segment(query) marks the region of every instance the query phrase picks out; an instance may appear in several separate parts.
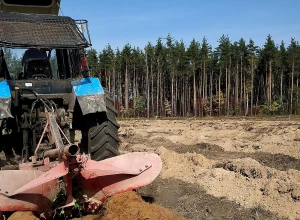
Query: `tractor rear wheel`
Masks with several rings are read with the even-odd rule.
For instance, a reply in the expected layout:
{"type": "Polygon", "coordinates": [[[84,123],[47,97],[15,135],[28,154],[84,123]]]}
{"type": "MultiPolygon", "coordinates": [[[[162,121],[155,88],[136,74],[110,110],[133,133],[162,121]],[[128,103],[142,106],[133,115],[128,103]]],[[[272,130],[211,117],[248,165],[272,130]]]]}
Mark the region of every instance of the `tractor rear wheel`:
{"type": "Polygon", "coordinates": [[[88,151],[92,159],[98,161],[115,156],[119,155],[119,151],[118,151],[120,139],[119,140],[118,133],[119,125],[116,120],[117,112],[114,107],[113,101],[110,97],[108,91],[105,94],[107,112],[103,112],[89,115],[88,126],[88,151]]]}

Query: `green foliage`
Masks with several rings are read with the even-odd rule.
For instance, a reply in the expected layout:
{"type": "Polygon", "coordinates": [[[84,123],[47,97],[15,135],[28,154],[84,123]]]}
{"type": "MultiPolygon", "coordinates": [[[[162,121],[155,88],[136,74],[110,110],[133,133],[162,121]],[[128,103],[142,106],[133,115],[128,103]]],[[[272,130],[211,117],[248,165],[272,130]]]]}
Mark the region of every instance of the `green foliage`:
{"type": "Polygon", "coordinates": [[[216,105],[218,105],[220,100],[220,105],[223,106],[225,103],[225,99],[224,95],[222,91],[221,90],[219,94],[219,90],[218,92],[217,90],[216,94],[213,99],[213,103],[216,105]],[[219,96],[220,94],[220,99],[219,101],[219,96]]]}
{"type": "Polygon", "coordinates": [[[300,113],[300,88],[295,87],[293,90],[293,108],[292,112],[296,113],[298,116],[300,113]]]}
{"type": "Polygon", "coordinates": [[[261,109],[260,114],[265,115],[273,115],[277,113],[279,113],[281,107],[279,103],[275,101],[270,104],[272,105],[267,106],[269,105],[261,105],[261,109]]]}
{"type": "Polygon", "coordinates": [[[191,63],[192,64],[193,72],[195,71],[195,66],[197,61],[200,54],[199,51],[200,53],[200,46],[199,42],[194,39],[193,39],[190,44],[188,49],[187,50],[187,55],[188,59],[191,63]]]}
{"type": "Polygon", "coordinates": [[[104,72],[108,72],[111,73],[113,70],[115,63],[115,56],[114,52],[109,44],[99,53],[99,59],[100,71],[104,72]]]}
{"type": "Polygon", "coordinates": [[[231,47],[231,43],[229,37],[224,35],[222,35],[222,37],[218,40],[219,44],[219,45],[216,49],[214,53],[216,53],[219,57],[219,68],[222,69],[226,67],[229,61],[229,58],[231,54],[230,47],[231,47]]]}
{"type": "Polygon", "coordinates": [[[135,109],[138,113],[142,113],[145,109],[145,102],[144,98],[138,95],[135,100],[135,109]]]}
{"type": "Polygon", "coordinates": [[[275,59],[277,55],[277,48],[274,42],[274,39],[273,41],[271,35],[268,35],[263,49],[263,53],[267,61],[275,59]]]}
{"type": "Polygon", "coordinates": [[[287,48],[283,41],[277,45],[269,34],[263,46],[259,48],[251,38],[248,43],[242,38],[232,43],[227,35],[222,35],[218,41],[218,46],[213,50],[205,37],[200,42],[194,37],[187,46],[183,40],[176,40],[169,33],[166,38],[159,37],[154,44],[149,43],[142,49],[127,44],[121,49],[112,50],[110,44],[97,54],[96,51],[88,51],[89,62],[94,66],[98,63],[100,75],[108,78],[104,81],[115,93],[118,109],[123,117],[131,117],[144,112],[145,108],[145,103],[149,103],[149,112],[153,115],[169,115],[164,99],[169,101],[172,116],[185,116],[189,111],[195,114],[208,115],[211,111],[211,104],[207,97],[213,97],[212,104],[213,111],[219,111],[219,88],[220,90],[220,114],[232,115],[257,114],[259,103],[272,102],[261,106],[261,112],[268,115],[294,112],[298,112],[300,99],[297,85],[300,79],[300,47],[296,39],[292,38],[287,48]],[[198,103],[194,105],[194,98],[198,100],[207,100],[205,105],[198,103]],[[294,81],[293,94],[290,93],[292,80],[294,81]],[[127,110],[121,108],[122,105],[126,106],[127,110]],[[292,79],[292,68],[294,73],[292,79]],[[194,84],[196,93],[194,94],[194,84]]]}
{"type": "Polygon", "coordinates": [[[164,104],[165,108],[166,116],[170,117],[172,115],[172,111],[170,103],[166,98],[164,104]]]}
{"type": "Polygon", "coordinates": [[[120,109],[119,113],[120,113],[122,118],[124,118],[133,117],[134,115],[134,109],[130,108],[129,108],[126,110],[123,105],[122,107],[121,105],[120,109]]]}
{"type": "Polygon", "coordinates": [[[298,102],[294,104],[294,112],[298,115],[300,115],[300,102],[298,102]]]}
{"type": "Polygon", "coordinates": [[[269,112],[270,110],[271,114],[278,113],[279,110],[281,106],[275,101],[273,102],[272,103],[269,107],[269,112]]]}
{"type": "Polygon", "coordinates": [[[5,47],[3,51],[4,53],[5,59],[9,73],[12,78],[17,78],[17,77],[21,71],[22,72],[21,58],[20,58],[10,49],[6,48],[5,47]]]}
{"type": "Polygon", "coordinates": [[[99,65],[98,55],[95,49],[91,49],[87,51],[87,55],[86,55],[89,67],[91,77],[92,76],[99,76],[99,70],[100,72],[99,65]]]}

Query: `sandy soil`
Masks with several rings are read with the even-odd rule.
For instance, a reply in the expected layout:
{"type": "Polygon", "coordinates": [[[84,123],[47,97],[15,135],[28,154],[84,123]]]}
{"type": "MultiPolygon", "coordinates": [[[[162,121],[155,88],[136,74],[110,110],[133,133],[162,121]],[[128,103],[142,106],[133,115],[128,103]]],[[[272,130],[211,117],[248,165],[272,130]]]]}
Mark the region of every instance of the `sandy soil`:
{"type": "MultiPolygon", "coordinates": [[[[179,219],[183,218],[190,219],[273,219],[300,219],[300,121],[260,121],[238,120],[192,120],[136,120],[120,121],[121,126],[119,133],[122,142],[120,148],[122,153],[137,151],[155,152],[161,156],[163,163],[163,169],[158,178],[150,185],[138,190],[138,194],[131,192],[114,196],[106,201],[101,214],[87,216],[83,219],[103,219],[107,220],[118,219],[179,219]]],[[[30,212],[27,219],[34,219],[30,212]]],[[[18,214],[25,220],[24,213],[18,214]]]]}
{"type": "Polygon", "coordinates": [[[159,153],[163,161],[163,169],[158,179],[151,185],[139,191],[141,195],[151,199],[155,202],[171,209],[178,215],[191,219],[247,219],[251,218],[258,219],[300,219],[300,122],[231,120],[200,121],[196,120],[139,120],[121,121],[120,135],[122,139],[121,150],[125,152],[132,151],[147,151],[159,153]],[[179,187],[183,184],[187,187],[179,187]]]}

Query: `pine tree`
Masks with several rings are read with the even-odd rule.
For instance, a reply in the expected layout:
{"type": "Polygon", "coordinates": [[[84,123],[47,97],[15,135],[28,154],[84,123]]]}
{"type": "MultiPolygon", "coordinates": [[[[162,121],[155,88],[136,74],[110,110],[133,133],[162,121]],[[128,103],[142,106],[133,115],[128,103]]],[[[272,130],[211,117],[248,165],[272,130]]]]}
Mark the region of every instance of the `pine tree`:
{"type": "Polygon", "coordinates": [[[122,51],[122,55],[123,61],[124,69],[123,69],[125,73],[125,110],[128,111],[129,107],[129,93],[130,79],[130,75],[129,71],[131,58],[132,54],[131,55],[132,50],[130,45],[128,44],[126,44],[123,49],[122,51]]]}
{"type": "Polygon", "coordinates": [[[287,49],[289,66],[291,71],[291,75],[290,100],[290,114],[292,114],[293,108],[293,100],[294,84],[295,70],[298,65],[300,56],[299,52],[299,43],[293,38],[291,38],[291,41],[287,49]]]}
{"type": "Polygon", "coordinates": [[[193,100],[194,116],[197,116],[197,102],[196,77],[196,67],[199,56],[199,52],[200,46],[199,42],[198,42],[194,39],[193,39],[190,44],[189,48],[187,50],[187,54],[189,62],[191,66],[193,78],[193,100]]]}
{"type": "Polygon", "coordinates": [[[250,53],[251,65],[251,82],[250,89],[251,87],[250,101],[251,99],[250,108],[250,114],[253,115],[253,107],[254,89],[254,74],[255,60],[257,55],[257,51],[258,47],[256,46],[255,45],[253,40],[251,39],[250,39],[248,44],[247,46],[249,55],[250,53]]]}
{"type": "Polygon", "coordinates": [[[267,85],[267,103],[268,107],[271,103],[272,101],[272,78],[274,61],[277,55],[277,49],[273,40],[272,39],[271,35],[268,35],[266,42],[263,49],[263,53],[265,57],[266,62],[266,69],[267,75],[266,79],[267,85]]]}
{"type": "MultiPolygon", "coordinates": [[[[209,61],[209,54],[211,54],[211,47],[208,43],[206,38],[204,37],[203,37],[201,45],[200,54],[200,60],[201,74],[199,82],[199,96],[201,99],[201,114],[203,117],[203,105],[206,103],[208,95],[207,84],[208,86],[207,68],[207,64],[209,61]],[[202,93],[202,98],[201,96],[202,93]]],[[[212,86],[211,84],[210,87],[212,86]]]]}
{"type": "Polygon", "coordinates": [[[100,77],[100,81],[101,79],[100,74],[99,59],[98,61],[97,51],[95,49],[91,49],[87,51],[87,57],[86,55],[88,63],[90,72],[90,75],[93,76],[100,77]]]}

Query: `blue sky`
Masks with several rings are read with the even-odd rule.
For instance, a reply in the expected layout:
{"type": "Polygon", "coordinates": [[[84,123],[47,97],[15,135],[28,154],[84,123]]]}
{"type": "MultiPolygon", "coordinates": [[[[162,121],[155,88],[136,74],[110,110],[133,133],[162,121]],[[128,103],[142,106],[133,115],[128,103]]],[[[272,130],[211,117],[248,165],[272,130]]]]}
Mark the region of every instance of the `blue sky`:
{"type": "Polygon", "coordinates": [[[228,35],[232,42],[238,40],[243,37],[247,42],[251,37],[258,46],[262,46],[268,34],[270,33],[276,44],[280,44],[282,39],[287,45],[294,36],[298,41],[300,37],[300,0],[294,0],[195,0],[152,0],[152,1],[140,0],[62,0],[61,8],[64,15],[69,16],[75,19],[87,19],[89,22],[89,27],[92,39],[93,47],[97,51],[101,50],[109,43],[114,49],[118,47],[121,48],[127,43],[137,47],[144,47],[150,40],[154,45],[158,37],[165,37],[170,33],[172,37],[178,40],[183,39],[187,46],[193,38],[201,42],[202,38],[205,36],[210,44],[215,48],[218,44],[218,40],[223,34],[228,35]]]}

